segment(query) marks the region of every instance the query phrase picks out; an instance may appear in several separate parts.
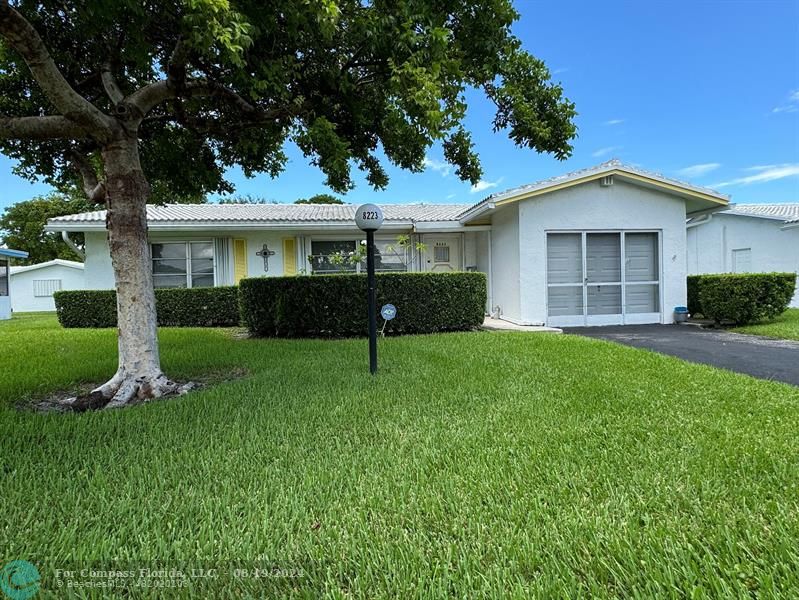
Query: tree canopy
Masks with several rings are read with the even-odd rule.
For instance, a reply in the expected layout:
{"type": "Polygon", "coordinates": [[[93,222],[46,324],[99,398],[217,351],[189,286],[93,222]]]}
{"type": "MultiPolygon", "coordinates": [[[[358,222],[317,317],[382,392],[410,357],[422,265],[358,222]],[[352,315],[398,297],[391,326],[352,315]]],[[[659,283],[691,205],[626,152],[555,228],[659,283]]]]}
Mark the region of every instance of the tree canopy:
{"type": "MultiPolygon", "coordinates": [[[[60,234],[44,232],[43,228],[47,219],[97,209],[96,205],[91,204],[81,195],[72,196],[55,193],[47,196],[38,197],[18,203],[6,208],[0,219],[0,242],[11,248],[27,251],[30,256],[21,264],[34,264],[55,259],[82,260],[61,238],[60,234]]],[[[80,245],[83,241],[76,235],[74,240],[80,245]]]]}
{"type": "Polygon", "coordinates": [[[84,0],[80,2],[18,0],[0,11],[4,42],[0,44],[0,151],[18,160],[17,172],[30,178],[38,174],[54,185],[95,183],[103,137],[80,125],[105,121],[104,115],[121,117],[137,126],[142,166],[157,200],[233,191],[223,172],[235,164],[248,176],[262,171],[276,176],[286,165],[283,143],[292,141],[325,173],[329,187],[343,193],[352,187],[351,165],[364,170],[370,184],[379,189],[389,182],[382,159],[412,171],[422,171],[425,152],[434,142],[442,143],[445,157],[461,178],[475,183],[482,176],[479,159],[462,121],[467,107],[464,93],[468,87],[481,88],[496,107],[493,128],[506,131],[517,144],[565,158],[571,152],[575,110],[542,62],[526,52],[510,28],[518,16],[509,0],[434,1],[287,0],[275,3],[252,0],[190,0],[178,2],[84,0]],[[44,42],[54,64],[75,93],[91,103],[93,111],[75,100],[70,116],[53,103],[51,91],[43,90],[10,39],[28,35],[9,11],[10,6],[23,15],[44,42]],[[10,119],[47,115],[46,123],[10,119]]]}
{"type": "Polygon", "coordinates": [[[346,204],[343,200],[331,194],[325,193],[319,193],[307,198],[298,199],[293,203],[298,204],[346,204]]]}

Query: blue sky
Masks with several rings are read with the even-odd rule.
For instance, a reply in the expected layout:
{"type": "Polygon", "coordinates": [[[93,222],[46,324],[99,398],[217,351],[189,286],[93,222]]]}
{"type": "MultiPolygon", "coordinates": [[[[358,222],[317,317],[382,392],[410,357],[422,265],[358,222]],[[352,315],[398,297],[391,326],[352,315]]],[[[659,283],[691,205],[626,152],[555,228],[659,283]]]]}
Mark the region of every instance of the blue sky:
{"type": "MultiPolygon", "coordinates": [[[[414,175],[390,167],[391,183],[385,191],[375,192],[359,176],[357,188],[344,197],[350,203],[475,202],[490,193],[615,158],[731,194],[735,203],[799,202],[799,0],[691,2],[525,2],[515,4],[522,16],[514,30],[530,52],[544,59],[577,107],[579,133],[572,158],[564,162],[515,147],[502,132],[491,132],[492,106],[478,93],[471,93],[467,120],[484,164],[484,180],[476,189],[458,180],[444,164],[440,148],[432,148],[428,156],[428,170],[414,175]]],[[[283,202],[325,191],[322,175],[291,147],[288,169],[275,181],[264,175],[248,180],[235,170],[230,174],[239,194],[249,194],[283,202]]],[[[48,190],[44,184],[32,184],[11,174],[12,161],[0,156],[0,208],[48,190]]]]}

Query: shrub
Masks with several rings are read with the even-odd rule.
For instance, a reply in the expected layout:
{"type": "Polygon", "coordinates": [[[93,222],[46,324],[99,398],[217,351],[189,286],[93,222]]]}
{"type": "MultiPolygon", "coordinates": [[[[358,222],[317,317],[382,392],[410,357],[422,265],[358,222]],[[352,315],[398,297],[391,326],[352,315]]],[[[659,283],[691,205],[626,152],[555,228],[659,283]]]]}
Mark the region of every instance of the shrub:
{"type": "MultiPolygon", "coordinates": [[[[275,337],[347,337],[368,335],[367,306],[367,280],[364,274],[324,275],[245,279],[240,282],[240,297],[242,321],[254,335],[275,337]]],[[[390,334],[409,334],[445,331],[468,330],[480,325],[484,319],[486,299],[486,279],[484,273],[386,273],[377,275],[377,306],[390,303],[397,307],[397,317],[386,324],[385,331],[390,334]]],[[[382,319],[378,316],[378,327],[382,326],[382,319]]]]}
{"type": "MultiPolygon", "coordinates": [[[[195,327],[227,327],[239,325],[238,298],[238,287],[209,287],[188,289],[155,289],[158,326],[195,327]]],[[[116,292],[112,290],[71,290],[55,292],[54,296],[58,318],[63,327],[72,328],[90,328],[115,327],[117,323],[116,304],[116,292]]]]}
{"type": "Polygon", "coordinates": [[[722,274],[689,276],[688,281],[688,309],[693,314],[698,313],[717,322],[731,322],[737,324],[745,324],[776,317],[786,310],[793,296],[796,284],[796,273],[750,273],[748,274],[722,274]]]}

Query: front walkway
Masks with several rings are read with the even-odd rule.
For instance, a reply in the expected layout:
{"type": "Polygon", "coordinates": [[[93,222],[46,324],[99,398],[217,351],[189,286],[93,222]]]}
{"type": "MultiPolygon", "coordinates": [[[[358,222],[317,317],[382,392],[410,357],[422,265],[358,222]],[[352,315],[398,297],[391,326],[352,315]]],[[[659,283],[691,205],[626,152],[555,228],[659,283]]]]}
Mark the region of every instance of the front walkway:
{"type": "Polygon", "coordinates": [[[503,320],[490,317],[485,317],[482,328],[487,330],[498,331],[513,331],[536,332],[563,333],[561,329],[552,327],[519,325],[503,320]]]}
{"type": "Polygon", "coordinates": [[[701,363],[769,380],[775,380],[799,386],[799,342],[741,334],[715,329],[708,329],[687,325],[632,325],[628,326],[586,327],[563,329],[567,333],[603,339],[639,348],[643,348],[678,357],[693,362],[701,363]]]}

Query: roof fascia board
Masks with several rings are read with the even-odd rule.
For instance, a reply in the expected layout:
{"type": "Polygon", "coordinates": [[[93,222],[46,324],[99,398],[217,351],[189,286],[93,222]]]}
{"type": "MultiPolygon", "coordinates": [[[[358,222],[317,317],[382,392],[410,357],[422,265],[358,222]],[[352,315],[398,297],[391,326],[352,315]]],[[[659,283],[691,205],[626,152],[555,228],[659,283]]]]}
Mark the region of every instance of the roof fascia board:
{"type": "Polygon", "coordinates": [[[620,169],[615,168],[587,175],[553,185],[526,192],[504,199],[496,201],[496,205],[500,206],[581,184],[596,180],[611,175],[617,175],[621,177],[648,184],[677,193],[712,202],[725,207],[729,204],[727,200],[681,186],[620,169]]]}
{"type": "Polygon", "coordinates": [[[474,218],[484,213],[494,209],[496,206],[496,202],[485,202],[487,203],[477,205],[464,212],[459,218],[459,222],[464,225],[474,218]]]}
{"type": "MultiPolygon", "coordinates": [[[[187,221],[172,221],[168,222],[157,222],[148,224],[148,231],[200,231],[223,230],[251,231],[270,230],[298,230],[303,231],[358,230],[354,223],[346,222],[291,222],[287,221],[273,222],[253,222],[209,221],[205,222],[187,221]]],[[[49,223],[44,227],[45,231],[106,231],[105,222],[65,222],[63,223],[49,223]]],[[[411,230],[414,222],[409,221],[384,223],[380,230],[402,231],[411,230]]]]}
{"type": "Polygon", "coordinates": [[[470,226],[464,225],[459,221],[433,221],[429,222],[417,222],[414,227],[414,230],[418,232],[428,233],[437,232],[453,232],[474,231],[481,230],[485,228],[490,229],[490,226],[470,226]]]}
{"type": "Polygon", "coordinates": [[[12,267],[12,273],[18,273],[37,270],[39,269],[56,266],[61,266],[78,270],[84,270],[84,266],[83,263],[73,264],[56,259],[49,261],[32,265],[12,267]]]}

